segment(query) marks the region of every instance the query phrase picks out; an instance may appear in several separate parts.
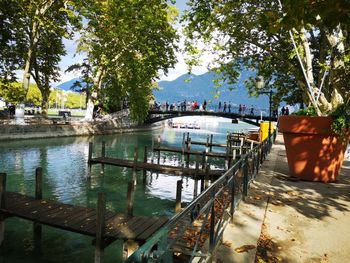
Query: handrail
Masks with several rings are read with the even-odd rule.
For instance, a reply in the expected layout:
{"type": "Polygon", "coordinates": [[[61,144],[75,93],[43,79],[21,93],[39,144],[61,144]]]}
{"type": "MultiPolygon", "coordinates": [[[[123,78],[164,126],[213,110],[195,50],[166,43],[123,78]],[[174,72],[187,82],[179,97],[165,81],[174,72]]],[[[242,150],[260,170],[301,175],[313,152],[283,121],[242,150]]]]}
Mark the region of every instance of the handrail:
{"type": "Polygon", "coordinates": [[[246,153],[241,155],[241,158],[213,183],[196,197],[192,202],[179,213],[175,215],[145,243],[128,258],[125,262],[173,262],[174,244],[186,234],[185,230],[195,228],[197,238],[192,251],[189,255],[189,263],[194,257],[199,256],[206,259],[210,259],[216,248],[222,235],[224,230],[228,223],[228,219],[232,217],[237,206],[241,199],[245,197],[248,193],[248,189],[251,182],[255,177],[261,164],[266,157],[276,136],[277,130],[262,142],[256,145],[246,153]],[[209,230],[209,248],[204,246],[201,237],[204,237],[209,230]],[[199,220],[201,224],[198,230],[198,226],[194,226],[194,222],[199,220]],[[203,244],[201,254],[196,251],[203,244]],[[228,212],[230,216],[224,219],[223,217],[228,212]],[[188,225],[183,225],[185,220],[188,220],[188,225]],[[221,209],[220,219],[217,215],[221,209]]]}

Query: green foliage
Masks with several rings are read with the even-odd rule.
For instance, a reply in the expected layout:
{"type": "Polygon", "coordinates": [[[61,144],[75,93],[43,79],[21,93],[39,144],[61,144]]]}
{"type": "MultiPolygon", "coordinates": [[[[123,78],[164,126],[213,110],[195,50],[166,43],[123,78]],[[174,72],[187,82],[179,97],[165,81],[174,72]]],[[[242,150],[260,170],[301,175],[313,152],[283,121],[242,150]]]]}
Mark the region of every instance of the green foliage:
{"type": "Polygon", "coordinates": [[[26,98],[26,102],[32,104],[37,107],[42,105],[42,96],[40,91],[37,85],[31,84],[27,93],[26,98]]]}
{"type": "Polygon", "coordinates": [[[350,129],[350,114],[349,105],[345,104],[343,104],[339,106],[332,112],[331,116],[334,118],[332,125],[332,129],[335,134],[342,136],[349,133],[350,129]]]}
{"type": "MultiPolygon", "coordinates": [[[[211,69],[221,71],[228,80],[235,86],[239,78],[239,64],[244,64],[247,68],[256,70],[257,75],[262,75],[270,87],[265,87],[266,92],[272,85],[274,89],[274,100],[277,104],[282,101],[292,104],[303,102],[307,105],[311,102],[306,82],[311,83],[313,89],[316,94],[320,91],[319,87],[323,84],[321,95],[317,107],[322,113],[326,114],[332,109],[335,89],[344,100],[349,99],[348,85],[350,78],[350,60],[349,15],[348,0],[328,1],[282,0],[282,9],[276,0],[248,0],[242,1],[230,0],[226,1],[208,0],[188,0],[189,9],[183,19],[186,28],[184,31],[187,37],[186,43],[186,50],[189,56],[188,61],[189,68],[201,62],[197,55],[206,52],[211,53],[214,58],[206,65],[211,69]],[[307,81],[303,74],[289,35],[290,28],[293,33],[296,45],[307,72],[307,81]],[[203,46],[202,50],[198,50],[199,46],[203,46]],[[339,12],[339,16],[333,15],[339,12]],[[198,44],[204,41],[204,45],[198,44]]],[[[255,78],[246,80],[246,86],[252,95],[256,90],[255,78]]]]}
{"type": "Polygon", "coordinates": [[[17,82],[0,80],[0,97],[6,98],[5,99],[6,101],[11,103],[14,104],[18,104],[24,101],[26,94],[21,84],[17,82]]]}
{"type": "Polygon", "coordinates": [[[317,116],[317,113],[314,107],[312,106],[309,107],[305,109],[301,109],[294,113],[293,114],[293,115],[300,116],[317,116]]]}
{"type": "Polygon", "coordinates": [[[151,0],[147,1],[133,0],[114,0],[110,1],[102,0],[85,2],[84,16],[88,22],[82,31],[78,50],[88,53],[88,62],[92,69],[93,85],[91,93],[96,103],[102,102],[110,111],[116,107],[122,98],[127,96],[133,119],[142,120],[147,114],[149,96],[153,82],[157,78],[160,71],[167,73],[169,68],[175,64],[176,60],[175,54],[177,34],[173,25],[177,12],[173,7],[169,7],[166,0],[151,0]]]}

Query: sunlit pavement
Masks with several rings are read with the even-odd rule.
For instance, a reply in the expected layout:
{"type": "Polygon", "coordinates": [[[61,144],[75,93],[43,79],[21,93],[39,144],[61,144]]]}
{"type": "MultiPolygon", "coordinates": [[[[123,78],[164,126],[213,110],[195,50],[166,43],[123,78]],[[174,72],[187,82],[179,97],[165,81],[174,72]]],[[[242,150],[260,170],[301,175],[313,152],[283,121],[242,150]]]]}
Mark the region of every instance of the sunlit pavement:
{"type": "Polygon", "coordinates": [[[218,249],[216,258],[217,262],[302,262],[347,262],[350,257],[350,228],[348,227],[350,219],[350,162],[345,162],[337,182],[329,184],[289,180],[288,167],[282,135],[279,135],[271,152],[264,164],[256,180],[252,185],[247,200],[241,204],[234,216],[234,222],[227,227],[224,234],[223,243],[218,249]]]}

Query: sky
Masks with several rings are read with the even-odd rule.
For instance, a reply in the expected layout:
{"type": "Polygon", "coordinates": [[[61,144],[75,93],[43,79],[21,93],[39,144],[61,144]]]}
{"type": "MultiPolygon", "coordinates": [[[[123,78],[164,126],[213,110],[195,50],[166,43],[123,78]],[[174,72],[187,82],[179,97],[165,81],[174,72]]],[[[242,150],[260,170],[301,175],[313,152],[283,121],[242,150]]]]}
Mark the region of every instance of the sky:
{"type": "MultiPolygon", "coordinates": [[[[67,55],[63,57],[59,65],[61,72],[61,78],[60,82],[54,83],[52,84],[55,86],[61,83],[65,82],[74,78],[79,77],[78,73],[72,73],[74,72],[66,73],[65,71],[70,65],[81,62],[84,58],[84,55],[76,54],[75,52],[77,44],[78,35],[77,34],[73,40],[64,40],[65,48],[66,46],[67,55]]],[[[178,61],[174,68],[170,68],[167,76],[163,75],[160,75],[160,80],[173,80],[184,74],[188,72],[186,64],[184,60],[184,56],[181,52],[177,52],[177,57],[178,61]]],[[[186,8],[186,0],[176,0],[176,6],[179,10],[181,14],[186,8]]],[[[204,66],[193,67],[192,73],[198,75],[207,72],[207,68],[204,66]]],[[[182,36],[179,45],[181,49],[183,46],[183,38],[182,36]]],[[[181,31],[180,25],[176,25],[177,29],[181,31]]],[[[203,58],[205,60],[210,58],[208,55],[203,58]]]]}

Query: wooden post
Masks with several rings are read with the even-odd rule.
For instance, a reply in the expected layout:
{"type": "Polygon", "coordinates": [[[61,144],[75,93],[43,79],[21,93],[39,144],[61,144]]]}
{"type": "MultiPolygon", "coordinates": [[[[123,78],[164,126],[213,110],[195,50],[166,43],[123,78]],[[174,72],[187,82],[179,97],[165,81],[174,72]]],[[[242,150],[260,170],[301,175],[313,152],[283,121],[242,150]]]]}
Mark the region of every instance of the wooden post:
{"type": "Polygon", "coordinates": [[[158,149],[158,156],[157,163],[159,166],[160,162],[160,136],[158,136],[158,147],[159,151],[158,149]]]}
{"type": "Polygon", "coordinates": [[[182,180],[178,180],[177,182],[176,193],[175,211],[175,213],[177,213],[181,212],[181,201],[182,189],[182,185],[183,181],[182,180]]]}
{"type": "Polygon", "coordinates": [[[213,134],[211,134],[210,137],[210,152],[212,152],[212,150],[213,144],[212,146],[213,142],[213,134]]]}
{"type": "Polygon", "coordinates": [[[105,193],[99,192],[101,193],[98,193],[97,216],[96,223],[96,233],[95,254],[95,263],[99,263],[103,262],[104,251],[104,247],[103,240],[105,232],[105,220],[106,202],[106,198],[105,193]]]}
{"type": "Polygon", "coordinates": [[[194,178],[194,197],[192,198],[196,198],[198,194],[198,179],[199,163],[199,156],[197,156],[196,161],[195,171],[194,178]]]}
{"type": "Polygon", "coordinates": [[[138,156],[138,151],[137,146],[135,146],[134,151],[134,156],[133,171],[133,180],[136,185],[137,183],[137,168],[136,170],[137,166],[138,156]]]}
{"type": "Polygon", "coordinates": [[[189,167],[190,157],[191,143],[191,139],[190,137],[187,145],[187,156],[186,165],[187,169],[189,167]]]}
{"type": "Polygon", "coordinates": [[[93,148],[93,143],[91,142],[89,142],[88,155],[88,164],[89,170],[88,177],[92,176],[91,175],[91,166],[92,168],[91,163],[92,156],[93,152],[92,154],[93,148]]]}
{"type": "Polygon", "coordinates": [[[127,213],[126,211],[127,216],[132,217],[133,215],[134,197],[135,188],[135,184],[134,181],[130,181],[128,184],[127,199],[127,213]]]}
{"type": "Polygon", "coordinates": [[[204,150],[202,153],[202,169],[204,170],[206,166],[206,153],[204,150]]]}
{"type": "Polygon", "coordinates": [[[154,140],[152,137],[152,144],[151,148],[152,146],[151,153],[152,153],[151,158],[151,162],[153,165],[154,161],[154,140]]]}
{"type": "MultiPolygon", "coordinates": [[[[147,149],[148,151],[147,146],[145,146],[144,149],[144,163],[146,164],[148,160],[148,154],[147,149]]],[[[145,169],[143,169],[143,183],[145,186],[146,182],[147,170],[145,169]]]]}
{"type": "Polygon", "coordinates": [[[209,176],[210,166],[208,166],[210,165],[206,166],[205,173],[205,184],[204,188],[207,189],[209,186],[209,176]]]}
{"type": "Polygon", "coordinates": [[[186,137],[185,133],[183,133],[182,147],[181,151],[182,149],[181,154],[181,166],[183,167],[185,166],[184,159],[185,155],[186,141],[185,137],[186,137]]]}
{"type": "MultiPolygon", "coordinates": [[[[102,142],[101,157],[105,157],[105,141],[102,141],[102,142]]],[[[105,168],[103,163],[102,165],[101,163],[101,174],[104,174],[104,168],[105,168]]]]}
{"type": "MultiPolygon", "coordinates": [[[[6,173],[0,173],[0,207],[3,208],[5,207],[5,202],[6,184],[6,173]]],[[[0,220],[0,247],[4,239],[5,225],[5,220],[1,215],[0,220]]]]}
{"type": "MultiPolygon", "coordinates": [[[[36,169],[35,178],[35,199],[37,200],[41,200],[42,198],[42,169],[43,168],[39,167],[36,169]]],[[[39,223],[35,222],[33,223],[34,243],[35,248],[40,254],[41,250],[42,230],[42,225],[39,223]]]]}

